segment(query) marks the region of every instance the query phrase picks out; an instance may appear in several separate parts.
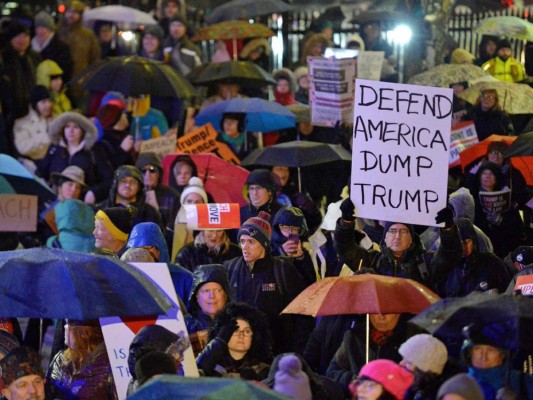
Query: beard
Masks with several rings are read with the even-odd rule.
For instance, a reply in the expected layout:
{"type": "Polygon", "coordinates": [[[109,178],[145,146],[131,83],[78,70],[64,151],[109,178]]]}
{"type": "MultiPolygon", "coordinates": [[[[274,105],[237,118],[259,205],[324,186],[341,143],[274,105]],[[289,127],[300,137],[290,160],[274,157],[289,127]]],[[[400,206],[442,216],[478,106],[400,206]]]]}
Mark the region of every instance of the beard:
{"type": "Polygon", "coordinates": [[[503,56],[498,56],[498,58],[504,62],[506,62],[508,60],[509,56],[501,57],[503,56]]]}

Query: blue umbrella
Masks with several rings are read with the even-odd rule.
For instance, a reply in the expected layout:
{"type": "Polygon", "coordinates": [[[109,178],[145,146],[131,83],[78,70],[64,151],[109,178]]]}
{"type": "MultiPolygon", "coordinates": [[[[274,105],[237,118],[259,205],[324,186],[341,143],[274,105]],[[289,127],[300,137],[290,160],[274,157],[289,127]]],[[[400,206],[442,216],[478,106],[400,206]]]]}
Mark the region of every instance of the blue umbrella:
{"type": "Polygon", "coordinates": [[[140,316],[165,314],[172,307],[177,307],[151,279],[130,265],[119,260],[104,256],[67,251],[60,249],[33,248],[33,249],[0,252],[0,317],[11,317],[90,319],[107,316],[140,316]]]}
{"type": "Polygon", "coordinates": [[[234,98],[229,100],[221,101],[207,107],[195,117],[196,125],[204,125],[210,122],[217,130],[220,126],[223,114],[228,113],[242,113],[246,114],[245,121],[245,129],[249,132],[266,132],[295,127],[296,125],[296,115],[283,106],[275,102],[265,100],[258,98],[234,98]]]}

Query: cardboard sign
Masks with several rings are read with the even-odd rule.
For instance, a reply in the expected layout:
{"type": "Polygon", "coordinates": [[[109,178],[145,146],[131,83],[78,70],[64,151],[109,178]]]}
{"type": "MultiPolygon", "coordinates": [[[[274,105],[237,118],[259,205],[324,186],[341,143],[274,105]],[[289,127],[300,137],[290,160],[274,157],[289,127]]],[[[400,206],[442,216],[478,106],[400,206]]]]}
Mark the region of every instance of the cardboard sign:
{"type": "Polygon", "coordinates": [[[218,134],[211,124],[207,124],[193,130],[187,134],[177,139],[176,146],[176,151],[182,153],[190,154],[207,153],[211,152],[214,153],[221,158],[236,165],[240,164],[240,161],[226,144],[216,140],[218,134]]]}
{"type": "Polygon", "coordinates": [[[484,211],[489,214],[499,214],[506,211],[510,209],[511,205],[511,190],[509,189],[499,191],[491,192],[479,192],[479,196],[480,202],[484,211]]]}
{"type": "MultiPolygon", "coordinates": [[[[126,399],[127,388],[131,378],[128,366],[128,356],[130,343],[141,328],[150,324],[160,325],[177,334],[182,331],[188,336],[182,312],[179,307],[170,309],[166,315],[155,316],[151,319],[138,319],[114,317],[99,318],[108,354],[119,399],[126,399]]],[[[140,270],[154,280],[174,302],[178,304],[177,296],[170,275],[167,265],[163,263],[132,263],[132,265],[140,270]]],[[[182,364],[185,376],[199,376],[192,348],[190,346],[185,352],[182,364]]]]}
{"type": "Polygon", "coordinates": [[[379,81],[380,80],[383,64],[385,53],[384,51],[363,51],[359,53],[357,60],[357,79],[363,79],[379,81]]]}
{"type": "Polygon", "coordinates": [[[173,136],[170,137],[163,136],[155,138],[142,141],[140,149],[140,153],[153,152],[157,154],[160,159],[169,154],[175,153],[176,149],[176,138],[173,136]]]}
{"type": "Polygon", "coordinates": [[[0,231],[7,232],[13,231],[22,232],[35,232],[37,229],[38,202],[37,196],[29,195],[5,194],[0,194],[0,231]]]}
{"type": "Polygon", "coordinates": [[[467,148],[479,142],[474,122],[472,121],[463,121],[454,126],[451,132],[450,145],[450,150],[449,167],[455,167],[460,165],[460,153],[467,148]]]}
{"type": "Polygon", "coordinates": [[[320,126],[333,126],[339,122],[351,123],[352,115],[355,71],[355,59],[329,59],[321,57],[308,57],[309,74],[310,82],[310,100],[312,124],[320,126]]]}
{"type": "Polygon", "coordinates": [[[522,295],[533,296],[533,275],[522,275],[517,277],[516,283],[514,289],[516,291],[520,290],[522,295]]]}
{"type": "Polygon", "coordinates": [[[237,229],[241,227],[240,218],[240,206],[236,203],[211,203],[208,204],[184,205],[186,212],[187,226],[189,229],[200,230],[212,230],[233,229],[237,229]]]}
{"type": "Polygon", "coordinates": [[[357,79],[354,110],[353,146],[351,188],[351,198],[356,207],[356,213],[358,217],[431,226],[435,226],[435,217],[438,211],[446,206],[449,151],[452,104],[452,89],[447,89],[372,81],[357,79]]]}

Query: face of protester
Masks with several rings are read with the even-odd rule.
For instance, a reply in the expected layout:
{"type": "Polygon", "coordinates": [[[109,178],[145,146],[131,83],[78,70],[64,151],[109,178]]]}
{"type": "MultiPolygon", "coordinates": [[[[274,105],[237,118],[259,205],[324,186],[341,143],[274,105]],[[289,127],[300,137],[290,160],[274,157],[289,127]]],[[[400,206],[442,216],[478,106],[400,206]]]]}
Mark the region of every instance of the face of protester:
{"type": "Polygon", "coordinates": [[[196,297],[199,306],[202,311],[207,315],[213,318],[224,308],[227,302],[227,296],[224,290],[220,284],[215,282],[208,282],[201,286],[197,292],[196,297]]]}
{"type": "Polygon", "coordinates": [[[452,393],[447,393],[449,394],[445,394],[441,399],[442,400],[469,400],[464,397],[460,395],[452,393]]]}
{"type": "Polygon", "coordinates": [[[99,31],[99,35],[98,35],[100,43],[110,43],[113,39],[113,33],[112,26],[107,24],[103,25],[102,25],[99,31]]]}
{"type": "Polygon", "coordinates": [[[465,88],[462,84],[455,84],[452,86],[453,94],[457,96],[461,93],[464,92],[465,88]]]}
{"type": "Polygon", "coordinates": [[[47,40],[49,36],[54,32],[46,27],[38,26],[36,27],[35,28],[35,36],[40,43],[41,41],[41,43],[47,40]]]}
{"type": "Polygon", "coordinates": [[[504,61],[505,61],[511,56],[512,52],[512,51],[510,48],[506,47],[499,49],[497,53],[498,57],[504,61]]]}
{"type": "Polygon", "coordinates": [[[164,13],[166,18],[171,18],[178,14],[179,10],[179,6],[177,2],[172,1],[168,1],[164,9],[164,13]]]}
{"type": "Polygon", "coordinates": [[[80,126],[76,123],[72,121],[69,121],[64,128],[64,134],[65,142],[70,146],[76,146],[80,144],[83,138],[84,132],[80,126]]]}
{"type": "Polygon", "coordinates": [[[50,80],[50,86],[49,88],[51,92],[56,93],[60,92],[63,86],[63,80],[61,76],[58,76],[50,80]]]}
{"type": "Polygon", "coordinates": [[[489,161],[494,163],[498,165],[498,166],[502,166],[504,161],[503,154],[503,153],[497,150],[493,150],[488,153],[487,157],[489,161]]]}
{"type": "Polygon", "coordinates": [[[145,52],[149,54],[154,54],[158,51],[160,44],[160,39],[155,36],[151,34],[145,34],[143,37],[142,41],[142,45],[145,52]]]}
{"type": "Polygon", "coordinates": [[[255,207],[260,207],[265,204],[269,202],[272,197],[272,195],[268,189],[259,185],[249,185],[248,190],[249,199],[251,204],[255,207]]]}
{"type": "Polygon", "coordinates": [[[299,122],[298,125],[298,129],[301,134],[305,136],[306,136],[310,135],[313,131],[313,126],[311,122],[299,122]]]}
{"type": "Polygon", "coordinates": [[[184,162],[178,162],[174,168],[174,175],[176,182],[178,186],[186,186],[188,183],[190,178],[192,177],[193,171],[192,167],[188,164],[184,162]]]}
{"type": "Polygon", "coordinates": [[[53,105],[50,99],[44,99],[37,102],[36,107],[38,113],[45,118],[47,118],[51,117],[53,110],[53,105]]]}
{"type": "Polygon", "coordinates": [[[28,375],[17,379],[11,383],[8,387],[2,389],[2,393],[5,398],[9,400],[45,400],[45,394],[44,379],[38,375],[28,375]]]}
{"type": "Polygon", "coordinates": [[[285,94],[289,93],[290,89],[290,83],[288,80],[284,79],[278,79],[277,83],[276,84],[276,91],[280,94],[285,94]]]}
{"type": "Polygon", "coordinates": [[[275,166],[272,168],[272,172],[279,177],[280,181],[280,183],[282,187],[286,185],[289,179],[290,171],[289,173],[289,168],[285,166],[275,166]]]}
{"type": "Polygon", "coordinates": [[[73,25],[79,23],[81,20],[81,14],[73,8],[69,8],[65,13],[65,19],[68,25],[73,25]]]}
{"type": "Polygon", "coordinates": [[[369,43],[373,43],[379,40],[380,32],[380,28],[378,24],[376,23],[369,23],[364,26],[363,31],[365,35],[367,40],[369,43]]]}
{"type": "Polygon", "coordinates": [[[300,88],[304,89],[308,89],[309,87],[309,79],[308,75],[303,75],[305,76],[300,77],[297,83],[299,87],[300,88]]]}
{"type": "Polygon", "coordinates": [[[244,260],[247,262],[253,262],[259,259],[264,258],[265,254],[265,248],[261,245],[259,241],[248,235],[244,234],[240,236],[239,243],[242,250],[244,260]]]}
{"type": "Polygon", "coordinates": [[[58,198],[60,201],[68,199],[79,199],[81,195],[82,188],[80,184],[76,182],[70,181],[67,180],[60,185],[58,191],[58,198]]]}
{"type": "Polygon", "coordinates": [[[240,134],[240,133],[238,129],[239,120],[227,117],[224,120],[223,125],[224,131],[229,137],[233,138],[237,138],[240,134]]]}
{"type": "Polygon", "coordinates": [[[178,41],[184,38],[186,33],[186,26],[182,23],[178,21],[175,21],[170,24],[169,29],[169,33],[170,35],[173,39],[178,41]]]}
{"type": "Polygon", "coordinates": [[[102,222],[96,218],[95,223],[95,228],[93,232],[93,235],[95,239],[95,247],[98,249],[105,249],[114,251],[120,249],[123,245],[123,243],[112,236],[112,235],[102,222]]]}
{"type": "Polygon", "coordinates": [[[407,250],[411,245],[413,241],[411,234],[408,228],[403,224],[393,224],[386,233],[385,238],[385,243],[388,248],[390,248],[394,256],[397,257],[401,256],[405,250],[407,250]]]}
{"type": "Polygon", "coordinates": [[[385,332],[390,331],[394,329],[398,323],[401,314],[370,314],[369,319],[371,324],[377,331],[381,332],[385,332]]]}
{"type": "Polygon", "coordinates": [[[505,357],[505,354],[499,349],[495,347],[488,345],[474,345],[471,352],[471,363],[473,367],[481,369],[485,369],[497,367],[502,365],[505,357]]]}
{"type": "Polygon", "coordinates": [[[228,100],[236,97],[239,93],[240,88],[239,85],[235,84],[219,84],[218,90],[219,94],[224,100],[228,100]]]}
{"type": "Polygon", "coordinates": [[[237,319],[237,323],[239,327],[233,334],[228,343],[228,349],[230,353],[233,357],[237,356],[237,360],[243,358],[250,349],[251,347],[253,335],[253,331],[249,323],[242,319],[237,319]]]}
{"type": "Polygon", "coordinates": [[[471,255],[474,249],[474,243],[472,239],[471,238],[467,238],[469,239],[462,240],[463,252],[463,257],[465,257],[465,258],[471,255]]]}
{"type": "Polygon", "coordinates": [[[486,191],[493,191],[496,185],[496,177],[493,172],[489,169],[484,169],[486,170],[483,170],[480,176],[480,187],[486,191]]]}
{"type": "Polygon", "coordinates": [[[144,184],[146,188],[153,188],[157,187],[159,180],[160,172],[159,174],[159,169],[155,166],[151,164],[148,164],[142,168],[143,180],[144,184]]]}
{"type": "Polygon", "coordinates": [[[183,204],[188,205],[204,204],[205,202],[203,198],[200,194],[196,193],[191,193],[185,197],[183,203],[183,204]]]}
{"type": "Polygon", "coordinates": [[[357,391],[357,400],[378,400],[383,393],[383,388],[381,384],[370,379],[363,379],[358,383],[356,391],[357,391]]]}
{"type": "Polygon", "coordinates": [[[16,52],[20,54],[24,54],[29,48],[31,39],[29,34],[25,32],[22,32],[17,35],[11,39],[10,43],[13,48],[16,52]]]}
{"type": "Polygon", "coordinates": [[[485,44],[485,50],[487,54],[489,57],[493,57],[496,53],[497,45],[497,43],[491,40],[485,44]]]}
{"type": "Polygon", "coordinates": [[[483,111],[488,111],[492,109],[496,104],[496,94],[491,92],[483,92],[481,96],[481,107],[483,111]]]}
{"type": "Polygon", "coordinates": [[[140,188],[139,182],[135,178],[131,177],[125,177],[118,182],[116,196],[117,194],[118,199],[124,202],[128,203],[132,203],[136,201],[136,198],[140,188]]]}
{"type": "Polygon", "coordinates": [[[224,230],[205,230],[207,231],[203,231],[204,241],[207,247],[210,248],[214,248],[221,245],[224,241],[225,237],[225,233],[224,230]]]}

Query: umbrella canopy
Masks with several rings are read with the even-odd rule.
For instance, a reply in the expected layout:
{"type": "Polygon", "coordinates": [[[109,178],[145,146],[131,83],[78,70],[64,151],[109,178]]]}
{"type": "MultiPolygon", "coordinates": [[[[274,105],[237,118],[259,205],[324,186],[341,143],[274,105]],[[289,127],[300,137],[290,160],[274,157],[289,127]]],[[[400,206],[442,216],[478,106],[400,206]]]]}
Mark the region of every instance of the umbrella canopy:
{"type": "Polygon", "coordinates": [[[292,7],[286,3],[280,0],[263,0],[259,1],[255,0],[232,0],[214,9],[210,15],[206,19],[206,23],[211,24],[231,20],[249,19],[254,17],[277,13],[287,12],[293,9],[292,7]]]}
{"type": "Polygon", "coordinates": [[[479,34],[484,34],[496,36],[505,36],[511,38],[521,39],[522,40],[533,41],[533,24],[524,19],[513,16],[498,16],[494,17],[486,18],[480,22],[473,31],[479,34]]]}
{"type": "Polygon", "coordinates": [[[533,156],[533,132],[529,132],[527,133],[523,133],[517,136],[515,141],[513,141],[509,148],[505,151],[504,157],[506,158],[518,156],[533,156]]]}
{"type": "Polygon", "coordinates": [[[513,167],[519,171],[523,176],[528,186],[533,186],[533,156],[516,156],[511,158],[511,163],[513,167]]]}
{"type": "Polygon", "coordinates": [[[211,378],[207,377],[195,378],[180,377],[173,375],[161,375],[143,386],[136,392],[132,395],[128,397],[128,400],[172,400],[176,399],[187,400],[217,400],[236,399],[259,400],[287,400],[290,399],[270,389],[266,389],[248,381],[239,379],[221,378],[211,378]]]}
{"type": "Polygon", "coordinates": [[[245,128],[248,132],[266,132],[295,127],[296,123],[296,116],[285,107],[275,102],[265,100],[258,98],[235,98],[218,102],[207,107],[195,117],[196,124],[200,126],[210,123],[214,126],[220,126],[223,114],[228,113],[246,113],[245,128]]]}
{"type": "Polygon", "coordinates": [[[194,41],[217,40],[223,40],[242,39],[254,37],[269,37],[274,36],[274,32],[265,25],[264,24],[256,23],[252,24],[247,21],[231,20],[200,28],[191,40],[194,41]]]}
{"type": "Polygon", "coordinates": [[[45,183],[41,182],[22,165],[15,159],[5,154],[0,154],[0,193],[35,195],[43,202],[50,202],[56,200],[56,195],[45,183]]]}
{"type": "Polygon", "coordinates": [[[147,95],[169,97],[177,97],[181,99],[191,99],[196,96],[195,90],[188,80],[170,66],[164,63],[137,56],[124,56],[122,57],[113,57],[98,61],[87,68],[72,80],[92,91],[117,91],[126,96],[137,97],[141,95],[147,95]]]}
{"type": "Polygon", "coordinates": [[[67,251],[60,249],[33,248],[33,249],[0,252],[0,317],[56,318],[89,319],[107,316],[140,316],[165,314],[172,307],[177,307],[151,279],[130,265],[110,257],[67,251]]]}
{"type": "Polygon", "coordinates": [[[413,324],[424,329],[445,342],[455,346],[463,339],[462,332],[464,327],[471,324],[484,327],[496,326],[505,331],[505,342],[501,343],[502,347],[512,350],[520,349],[526,351],[533,351],[533,342],[530,337],[533,324],[533,298],[519,295],[487,295],[474,292],[465,297],[449,299],[444,299],[430,307],[409,321],[413,324]]]}
{"type": "Polygon", "coordinates": [[[516,140],[516,136],[492,135],[486,139],[471,146],[459,153],[461,165],[464,172],[465,168],[477,160],[487,155],[489,145],[493,142],[504,142],[509,145],[510,145],[516,140]]]}
{"type": "Polygon", "coordinates": [[[482,82],[476,83],[470,86],[457,96],[475,105],[482,90],[493,89],[497,92],[500,104],[505,111],[510,114],[526,114],[533,113],[533,88],[525,84],[497,81],[491,82],[482,82]]]}
{"type": "Polygon", "coordinates": [[[315,316],[349,314],[359,314],[418,313],[439,300],[439,296],[423,285],[413,280],[372,274],[363,274],[350,276],[325,278],[313,284],[300,293],[282,312],[286,314],[301,314],[315,316]]]}
{"type": "Polygon", "coordinates": [[[189,78],[194,85],[199,85],[206,86],[219,83],[226,84],[238,84],[244,87],[255,86],[263,86],[277,83],[271,75],[255,63],[247,61],[229,61],[220,63],[212,63],[206,66],[202,66],[192,72],[189,78]]]}
{"type": "Polygon", "coordinates": [[[403,13],[391,11],[369,11],[364,12],[354,17],[350,22],[353,24],[359,23],[362,24],[372,22],[395,21],[405,21],[409,20],[409,16],[403,13]]]}
{"type": "Polygon", "coordinates": [[[290,111],[296,115],[297,121],[299,123],[310,123],[311,121],[310,108],[308,105],[297,103],[295,103],[288,106],[287,107],[290,111]]]}
{"type": "Polygon", "coordinates": [[[90,24],[97,20],[108,21],[116,23],[122,23],[134,27],[157,24],[157,21],[152,16],[147,13],[130,7],[119,5],[109,5],[107,6],[98,7],[84,11],[83,18],[84,23],[90,24]]]}
{"type": "Polygon", "coordinates": [[[490,75],[477,66],[468,64],[443,64],[429,70],[411,77],[408,82],[409,84],[438,87],[449,88],[451,84],[465,81],[469,81],[485,77],[490,77],[490,75]]]}
{"type": "MultiPolygon", "coordinates": [[[[198,177],[202,179],[206,192],[210,194],[217,203],[238,203],[242,206],[248,204],[241,193],[249,173],[247,170],[224,160],[211,153],[202,153],[200,154],[188,154],[194,162],[198,171],[198,177]]],[[[171,172],[171,167],[175,159],[182,154],[172,154],[164,157],[162,161],[163,167],[163,183],[168,185],[171,172]]]]}
{"type": "Polygon", "coordinates": [[[321,164],[336,161],[351,161],[351,154],[340,145],[336,145],[309,141],[290,141],[260,149],[256,149],[250,153],[247,157],[242,160],[241,165],[246,166],[254,165],[271,166],[281,165],[291,167],[303,167],[321,164]]]}

